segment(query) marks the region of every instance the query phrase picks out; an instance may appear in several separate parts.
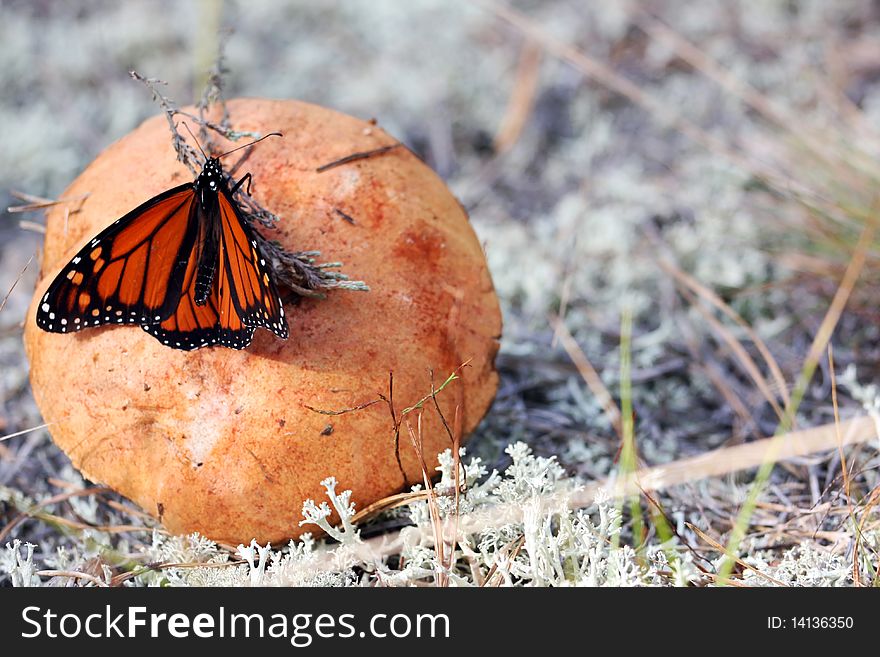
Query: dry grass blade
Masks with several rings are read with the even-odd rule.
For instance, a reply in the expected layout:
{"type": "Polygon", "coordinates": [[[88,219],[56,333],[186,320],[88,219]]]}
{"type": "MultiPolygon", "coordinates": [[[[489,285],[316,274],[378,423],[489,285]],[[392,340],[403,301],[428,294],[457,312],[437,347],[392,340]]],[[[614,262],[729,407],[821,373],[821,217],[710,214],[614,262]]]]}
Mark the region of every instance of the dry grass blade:
{"type": "MultiPolygon", "coordinates": [[[[501,551],[506,555],[504,558],[507,562],[512,562],[518,555],[525,543],[525,536],[523,535],[507,544],[501,551]]],[[[481,586],[486,587],[490,586],[491,581],[498,571],[498,561],[497,557],[481,586]]]]}
{"type": "Polygon", "coordinates": [[[42,224],[37,222],[26,220],[21,220],[18,224],[20,229],[40,234],[45,235],[46,231],[46,227],[42,224]]]}
{"type": "MultiPolygon", "coordinates": [[[[710,537],[693,524],[688,522],[687,525],[699,538],[718,551],[724,553],[725,547],[710,537]]],[[[764,573],[740,559],[738,557],[736,561],[742,568],[750,570],[770,582],[782,587],[788,587],[789,585],[764,573]]]]}
{"type": "Polygon", "coordinates": [[[621,414],[620,410],[598,373],[562,321],[555,317],[551,317],[550,322],[563,347],[571,359],[581,376],[604,410],[606,417],[622,442],[624,435],[621,414]]]}
{"type": "Polygon", "coordinates": [[[404,146],[401,142],[396,143],[380,147],[370,150],[351,154],[344,157],[320,166],[314,170],[318,173],[322,173],[334,168],[353,162],[378,156],[404,146]]]}
{"type": "MultiPolygon", "coordinates": [[[[661,536],[664,542],[670,537],[675,536],[694,558],[693,564],[700,572],[704,574],[708,572],[706,568],[700,565],[699,561],[704,561],[711,566],[710,560],[698,552],[676,528],[676,524],[670,517],[657,498],[649,492],[642,489],[642,494],[647,500],[657,515],[661,520],[662,524],[669,533],[669,537],[661,536]]],[[[679,558],[671,549],[669,562],[672,563],[679,558]]],[[[658,535],[660,527],[658,522],[658,535]]]]}
{"type": "Polygon", "coordinates": [[[106,504],[115,510],[130,516],[138,517],[150,523],[156,522],[154,518],[148,514],[140,510],[113,500],[107,500],[106,504]]]}
{"type": "Polygon", "coordinates": [[[199,563],[201,562],[173,563],[169,562],[163,563],[150,563],[127,572],[116,575],[111,578],[111,586],[118,586],[127,581],[151,571],[156,572],[169,569],[220,569],[239,566],[248,563],[243,560],[234,560],[218,563],[199,563]]]}
{"type": "MultiPolygon", "coordinates": [[[[821,356],[829,343],[834,330],[847,303],[864,266],[868,250],[873,240],[875,231],[874,222],[870,221],[864,228],[846,270],[829,307],[814,337],[792,394],[792,401],[786,409],[786,414],[779,426],[778,431],[785,432],[789,430],[821,356]]],[[[744,502],[738,514],[730,535],[726,552],[726,560],[718,570],[723,580],[730,572],[741,542],[745,535],[759,497],[765,488],[773,468],[779,457],[777,450],[782,448],[782,443],[771,443],[771,448],[767,451],[744,502]]]]}
{"type": "Polygon", "coordinates": [[[684,288],[680,290],[683,295],[700,314],[722,342],[733,352],[742,367],[752,380],[767,402],[770,404],[780,421],[784,418],[784,411],[779,405],[768,383],[755,362],[737,338],[710,312],[702,306],[688,289],[684,288]]]}
{"type": "Polygon", "coordinates": [[[29,259],[15,279],[4,297],[0,303],[0,312],[4,309],[13,291],[36,256],[34,253],[29,259]]]}
{"type": "Polygon", "coordinates": [[[477,0],[477,4],[481,5],[537,43],[554,56],[569,63],[583,74],[622,96],[651,113],[662,125],[672,127],[712,152],[723,156],[744,170],[759,178],[771,181],[779,181],[777,186],[792,188],[796,183],[767,165],[736,151],[716,137],[682,116],[679,111],[643,90],[640,86],[617,73],[601,62],[570,45],[558,40],[526,15],[494,0],[477,0]]]}
{"type": "Polygon", "coordinates": [[[387,496],[365,507],[353,515],[351,521],[355,525],[360,524],[373,518],[383,512],[389,510],[410,504],[414,502],[423,501],[428,499],[428,494],[426,490],[421,491],[407,492],[387,496]]]}
{"type": "MultiPolygon", "coordinates": [[[[744,330],[759,352],[764,360],[773,377],[776,387],[786,406],[790,405],[790,399],[785,379],[779,366],[766,344],[744,319],[715,293],[691,276],[668,261],[662,259],[657,262],[663,270],[673,276],[677,282],[722,312],[744,330]]],[[[751,369],[755,370],[758,376],[755,382],[781,417],[781,411],[775,401],[775,396],[770,393],[770,386],[746,352],[746,356],[751,363],[751,369]]]]}
{"type": "Polygon", "coordinates": [[[40,425],[2,436],[0,436],[0,443],[13,438],[46,428],[50,426],[53,426],[58,423],[47,423],[40,425]]]}
{"type": "MultiPolygon", "coordinates": [[[[386,511],[408,505],[415,502],[429,500],[429,494],[427,490],[420,491],[404,492],[387,496],[366,506],[352,516],[351,522],[356,525],[367,521],[386,511]]],[[[460,468],[461,419],[460,406],[457,406],[452,433],[454,467],[460,468]]],[[[461,484],[459,480],[459,470],[455,469],[455,482],[456,488],[454,492],[456,509],[458,509],[461,491],[461,484]]]]}
{"type": "Polygon", "coordinates": [[[63,577],[84,580],[93,584],[97,587],[108,587],[108,584],[96,576],[86,573],[74,571],[60,570],[40,570],[35,572],[36,576],[47,577],[63,577]]]}
{"type": "Polygon", "coordinates": [[[642,8],[629,4],[631,20],[643,31],[652,38],[668,47],[679,57],[747,106],[759,114],[777,130],[804,145],[816,157],[836,167],[842,167],[849,171],[854,171],[854,158],[858,158],[862,164],[872,168],[876,166],[872,156],[860,150],[858,140],[850,140],[845,150],[835,149],[835,145],[821,138],[823,133],[817,129],[804,129],[802,115],[796,116],[742,79],[724,68],[708,56],[704,51],[642,8]]]}
{"type": "Polygon", "coordinates": [[[764,462],[768,454],[774,454],[779,461],[837,449],[839,445],[847,445],[867,442],[877,437],[876,428],[870,416],[860,416],[840,423],[838,427],[833,423],[789,433],[744,444],[721,448],[708,453],[637,471],[629,477],[610,484],[606,482],[590,484],[572,496],[572,505],[579,507],[591,505],[599,488],[606,488],[613,497],[636,494],[641,487],[647,490],[658,490],[672,486],[758,467],[764,462]]]}
{"type": "Polygon", "coordinates": [[[438,567],[436,581],[438,587],[448,586],[448,578],[442,567],[445,563],[443,530],[439,507],[437,503],[435,492],[432,482],[431,474],[426,463],[423,450],[421,412],[417,416],[417,431],[413,429],[410,419],[405,419],[405,424],[415,452],[418,457],[427,496],[435,545],[436,559],[438,567]]]}
{"type": "MultiPolygon", "coordinates": [[[[880,486],[873,488],[866,503],[862,507],[862,514],[857,527],[857,536],[863,536],[867,528],[866,524],[878,503],[880,503],[880,486]]],[[[880,560],[875,567],[874,581],[869,585],[876,586],[880,577],[880,560]]]]}
{"type": "Polygon", "coordinates": [[[533,40],[526,40],[522,47],[515,75],[513,90],[510,96],[506,110],[494,139],[494,146],[496,154],[503,154],[512,148],[518,140],[531,114],[538,85],[538,81],[542,51],[533,40]]]}
{"type": "MultiPolygon", "coordinates": [[[[726,587],[727,586],[737,588],[753,588],[740,581],[736,580],[732,580],[728,578],[724,583],[726,587]]],[[[718,576],[712,573],[704,573],[703,575],[716,583],[720,582],[718,576]]]]}
{"type": "MultiPolygon", "coordinates": [[[[877,438],[877,429],[871,416],[863,415],[837,424],[833,423],[752,442],[718,449],[706,454],[676,461],[668,464],[641,469],[617,480],[595,482],[575,491],[562,491],[545,495],[545,508],[584,508],[594,503],[599,492],[604,490],[611,499],[618,499],[739,471],[758,467],[765,461],[768,453],[773,453],[778,461],[837,449],[838,445],[844,446],[868,442],[877,438]]],[[[459,522],[460,531],[473,533],[510,523],[522,522],[522,508],[516,505],[495,505],[461,516],[459,522]]],[[[356,550],[367,560],[380,559],[395,553],[399,548],[399,532],[365,540],[356,550]]],[[[331,558],[322,563],[325,568],[335,567],[331,558]]],[[[875,499],[880,502],[879,489],[875,499]]]]}
{"type": "Polygon", "coordinates": [[[305,404],[302,406],[311,411],[322,415],[335,416],[342,415],[362,410],[374,405],[382,401],[382,399],[376,399],[357,406],[338,410],[330,410],[318,409],[305,404]]]}
{"type": "Polygon", "coordinates": [[[811,344],[803,369],[803,374],[799,383],[798,387],[805,387],[828,344],[842,313],[863,270],[868,252],[873,242],[876,229],[874,222],[870,222],[864,228],[842,279],[829,307],[811,344]]]}
{"type": "Polygon", "coordinates": [[[46,513],[38,513],[33,516],[47,523],[65,527],[79,531],[87,530],[110,534],[117,534],[137,532],[146,532],[151,533],[156,532],[163,535],[168,535],[167,531],[151,526],[123,524],[124,525],[94,525],[69,519],[64,517],[46,513]]]}
{"type": "Polygon", "coordinates": [[[74,203],[79,202],[80,204],[91,195],[88,193],[71,197],[54,200],[31,195],[22,192],[12,191],[9,193],[14,197],[25,202],[25,204],[16,206],[11,206],[7,207],[7,211],[11,214],[37,211],[58,205],[74,203]]]}
{"type": "Polygon", "coordinates": [[[0,544],[1,546],[12,530],[25,519],[35,516],[39,511],[47,506],[58,503],[73,497],[80,497],[89,496],[101,493],[111,492],[109,488],[103,487],[91,487],[89,488],[61,493],[43,500],[26,511],[21,513],[16,517],[0,531],[0,544]]]}
{"type": "Polygon", "coordinates": [[[449,549],[449,561],[446,565],[446,570],[451,571],[454,565],[456,548],[457,548],[460,525],[460,500],[462,484],[460,480],[461,468],[460,458],[461,456],[460,452],[462,432],[462,418],[460,405],[457,405],[455,411],[452,453],[453,459],[453,483],[455,488],[454,495],[454,518],[452,534],[449,549]]]}
{"type": "Polygon", "coordinates": [[[735,444],[741,442],[747,432],[746,428],[755,423],[750,411],[740,397],[732,388],[726,378],[726,373],[716,361],[700,362],[700,353],[689,344],[689,349],[694,357],[698,367],[720,393],[727,403],[736,414],[742,426],[735,428],[732,439],[735,444]]]}

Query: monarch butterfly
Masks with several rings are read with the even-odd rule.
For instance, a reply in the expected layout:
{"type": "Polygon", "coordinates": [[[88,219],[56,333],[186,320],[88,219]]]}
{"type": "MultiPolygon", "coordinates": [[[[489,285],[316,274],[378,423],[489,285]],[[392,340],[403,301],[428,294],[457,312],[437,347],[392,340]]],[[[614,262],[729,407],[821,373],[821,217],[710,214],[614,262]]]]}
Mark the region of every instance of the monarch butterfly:
{"type": "Polygon", "coordinates": [[[270,269],[251,228],[234,199],[235,192],[252,176],[248,173],[232,187],[219,159],[251,143],[218,156],[208,158],[194,182],[181,185],[157,195],[114,222],[86,244],[58,274],[39,303],[36,320],[40,329],[61,334],[102,325],[136,324],[169,348],[187,350],[216,345],[242,350],[250,344],[256,327],[266,328],[284,340],[289,333],[282,303],[270,269]]]}

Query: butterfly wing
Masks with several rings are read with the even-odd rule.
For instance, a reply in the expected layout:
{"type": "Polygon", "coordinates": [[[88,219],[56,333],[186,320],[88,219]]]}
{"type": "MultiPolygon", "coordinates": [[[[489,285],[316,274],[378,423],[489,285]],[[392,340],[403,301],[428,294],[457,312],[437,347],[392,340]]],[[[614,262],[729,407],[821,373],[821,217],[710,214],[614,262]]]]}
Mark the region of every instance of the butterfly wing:
{"type": "Polygon", "coordinates": [[[37,324],[46,331],[63,333],[106,324],[137,324],[168,347],[190,349],[218,345],[241,349],[249,345],[256,327],[265,327],[286,340],[288,331],[281,300],[253,233],[227,189],[218,190],[216,203],[201,204],[198,190],[191,184],[185,184],[152,198],[111,225],[83,247],[53,281],[38,307],[37,324]],[[203,304],[196,303],[199,263],[213,260],[216,256],[218,264],[208,297],[203,304]]]}
{"type": "Polygon", "coordinates": [[[44,330],[61,333],[76,331],[88,326],[157,322],[169,318],[178,307],[189,262],[199,230],[199,220],[193,184],[184,184],[156,196],[119,219],[84,246],[54,279],[41,301],[37,313],[37,325],[44,330]]]}
{"type": "Polygon", "coordinates": [[[230,286],[222,283],[222,273],[214,278],[211,292],[203,306],[196,303],[197,292],[196,285],[199,262],[207,241],[208,222],[202,221],[200,232],[182,284],[180,301],[175,312],[160,324],[143,324],[142,328],[165,345],[173,348],[188,350],[220,345],[237,349],[246,348],[251,342],[255,328],[247,326],[241,321],[232,300],[230,286]]]}
{"type": "Polygon", "coordinates": [[[222,294],[228,291],[234,308],[244,326],[267,328],[282,339],[287,339],[289,332],[281,299],[265,259],[261,252],[251,228],[243,217],[230,193],[224,189],[218,196],[218,205],[221,224],[220,265],[217,276],[222,294]]]}

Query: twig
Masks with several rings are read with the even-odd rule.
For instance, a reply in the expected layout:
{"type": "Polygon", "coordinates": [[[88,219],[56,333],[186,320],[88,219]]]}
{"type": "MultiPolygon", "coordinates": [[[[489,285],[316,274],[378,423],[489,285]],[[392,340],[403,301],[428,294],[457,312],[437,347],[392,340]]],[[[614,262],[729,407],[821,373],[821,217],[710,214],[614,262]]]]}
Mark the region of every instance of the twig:
{"type": "Polygon", "coordinates": [[[323,165],[316,168],[316,172],[321,173],[340,166],[359,160],[375,157],[386,153],[403,146],[402,142],[397,143],[362,152],[357,152],[336,160],[323,165]]]}
{"type": "Polygon", "coordinates": [[[515,74],[514,83],[501,123],[495,135],[494,142],[495,153],[501,154],[511,149],[519,139],[530,115],[531,115],[538,86],[538,80],[542,55],[541,49],[532,39],[526,39],[522,46],[515,74]]]}
{"type": "Polygon", "coordinates": [[[306,409],[319,414],[331,416],[337,416],[365,409],[382,401],[381,399],[376,399],[357,406],[338,410],[326,410],[318,409],[306,404],[303,405],[306,409]]]}

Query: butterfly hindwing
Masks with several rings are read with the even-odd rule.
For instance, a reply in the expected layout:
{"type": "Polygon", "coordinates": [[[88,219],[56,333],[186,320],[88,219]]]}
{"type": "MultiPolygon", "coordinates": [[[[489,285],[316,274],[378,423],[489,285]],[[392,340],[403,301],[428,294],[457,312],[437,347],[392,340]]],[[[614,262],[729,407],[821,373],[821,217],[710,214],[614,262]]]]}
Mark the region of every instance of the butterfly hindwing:
{"type": "Polygon", "coordinates": [[[39,327],[50,332],[71,332],[90,326],[154,322],[163,320],[174,312],[180,300],[181,286],[196,239],[197,231],[196,202],[192,184],[185,184],[167,191],[151,199],[110,225],[82,248],[55,278],[40,302],[36,319],[39,327]]]}
{"type": "Polygon", "coordinates": [[[160,324],[146,324],[141,327],[165,345],[173,348],[188,350],[217,345],[240,349],[246,348],[251,343],[254,328],[242,324],[233,304],[229,286],[222,285],[223,275],[217,275],[214,280],[211,293],[204,304],[200,305],[196,302],[197,294],[196,282],[199,262],[205,243],[208,226],[202,221],[201,233],[187,268],[183,283],[180,301],[175,312],[160,324]]]}
{"type": "Polygon", "coordinates": [[[230,312],[232,308],[231,300],[228,295],[221,296],[216,286],[214,292],[202,306],[195,303],[194,278],[193,288],[182,297],[175,313],[160,324],[142,325],[143,329],[167,346],[179,349],[190,350],[210,346],[224,346],[242,350],[251,344],[254,328],[245,326],[234,312],[230,312]],[[222,316],[220,308],[224,308],[222,316]]]}
{"type": "Polygon", "coordinates": [[[217,196],[221,225],[221,255],[220,278],[231,291],[232,301],[243,325],[268,329],[283,339],[287,339],[289,331],[280,296],[265,258],[261,252],[253,232],[228,191],[224,190],[217,196]]]}

